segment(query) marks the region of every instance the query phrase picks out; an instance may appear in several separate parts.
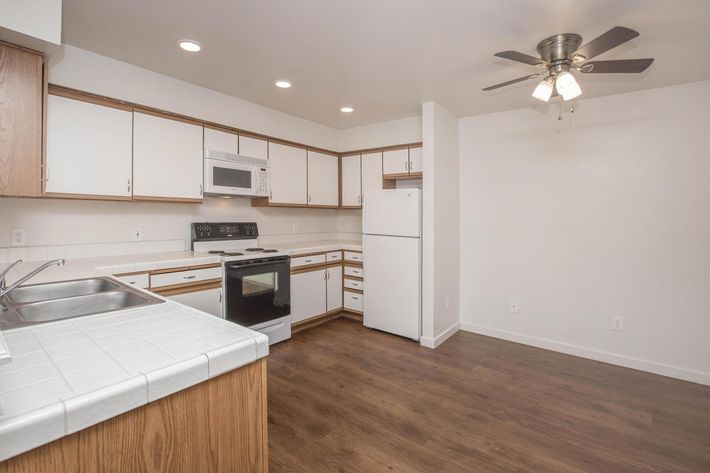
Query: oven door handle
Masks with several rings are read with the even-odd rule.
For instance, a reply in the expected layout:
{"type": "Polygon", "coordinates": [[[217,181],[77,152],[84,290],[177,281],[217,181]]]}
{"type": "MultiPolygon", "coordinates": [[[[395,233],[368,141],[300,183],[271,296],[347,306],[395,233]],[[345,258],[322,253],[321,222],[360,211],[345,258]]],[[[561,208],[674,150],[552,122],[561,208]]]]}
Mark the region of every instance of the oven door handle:
{"type": "Polygon", "coordinates": [[[248,268],[267,265],[271,265],[283,263],[289,261],[287,260],[279,260],[275,261],[269,261],[253,263],[248,264],[230,265],[227,266],[228,269],[233,269],[248,268]]]}

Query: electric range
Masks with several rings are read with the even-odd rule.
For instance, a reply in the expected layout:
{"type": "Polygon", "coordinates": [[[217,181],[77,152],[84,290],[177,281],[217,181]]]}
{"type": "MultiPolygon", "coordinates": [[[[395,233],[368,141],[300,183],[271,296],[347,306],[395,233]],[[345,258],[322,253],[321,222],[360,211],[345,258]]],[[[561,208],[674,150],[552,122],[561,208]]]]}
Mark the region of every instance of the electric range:
{"type": "Polygon", "coordinates": [[[192,223],[191,228],[191,247],[193,252],[219,255],[223,265],[223,288],[224,294],[222,315],[226,319],[266,334],[271,345],[290,338],[291,332],[290,301],[290,259],[287,252],[271,248],[265,248],[258,245],[258,228],[255,222],[222,222],[220,223],[192,223]]]}

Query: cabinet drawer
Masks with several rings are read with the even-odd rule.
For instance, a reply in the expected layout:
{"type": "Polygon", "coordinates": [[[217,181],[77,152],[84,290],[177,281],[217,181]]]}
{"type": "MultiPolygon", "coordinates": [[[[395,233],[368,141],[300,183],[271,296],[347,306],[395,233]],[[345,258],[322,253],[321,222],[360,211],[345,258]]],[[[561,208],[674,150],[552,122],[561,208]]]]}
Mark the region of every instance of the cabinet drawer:
{"type": "Polygon", "coordinates": [[[362,262],[362,253],[350,251],[345,251],[344,253],[344,257],[346,261],[357,262],[362,262]]]}
{"type": "Polygon", "coordinates": [[[116,276],[116,279],[124,283],[140,288],[145,289],[149,289],[149,277],[148,273],[139,274],[122,276],[116,276]]]}
{"type": "Polygon", "coordinates": [[[348,292],[350,291],[344,291],[344,308],[347,309],[356,311],[361,312],[363,311],[363,295],[358,293],[348,292]]]}
{"type": "Polygon", "coordinates": [[[317,264],[324,264],[326,261],[326,254],[319,254],[321,255],[316,255],[296,257],[291,258],[291,268],[292,268],[317,264]]]}
{"type": "Polygon", "coordinates": [[[359,290],[363,290],[363,281],[350,279],[345,278],[347,279],[344,279],[344,287],[346,288],[359,290]]]}
{"type": "Polygon", "coordinates": [[[345,266],[344,270],[344,274],[347,276],[352,276],[361,278],[364,276],[364,272],[362,268],[345,266]]]}
{"type": "Polygon", "coordinates": [[[342,260],[342,252],[340,251],[336,251],[334,252],[330,252],[326,254],[327,263],[340,261],[342,260]]]}
{"type": "Polygon", "coordinates": [[[205,268],[192,270],[171,272],[170,273],[156,274],[150,276],[151,289],[181,284],[190,284],[202,282],[209,280],[222,278],[222,267],[215,267],[213,268],[205,268]]]}

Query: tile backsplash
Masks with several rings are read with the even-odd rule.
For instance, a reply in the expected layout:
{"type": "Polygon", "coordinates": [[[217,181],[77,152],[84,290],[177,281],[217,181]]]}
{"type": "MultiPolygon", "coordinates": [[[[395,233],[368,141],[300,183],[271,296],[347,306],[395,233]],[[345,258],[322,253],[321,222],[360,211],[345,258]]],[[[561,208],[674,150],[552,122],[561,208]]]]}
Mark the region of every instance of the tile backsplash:
{"type": "Polygon", "coordinates": [[[181,251],[186,250],[186,241],[182,239],[174,239],[170,240],[164,240],[133,242],[122,242],[42,246],[12,247],[0,247],[0,263],[6,263],[21,259],[25,261],[41,261],[60,258],[74,259],[80,258],[114,256],[181,251]]]}

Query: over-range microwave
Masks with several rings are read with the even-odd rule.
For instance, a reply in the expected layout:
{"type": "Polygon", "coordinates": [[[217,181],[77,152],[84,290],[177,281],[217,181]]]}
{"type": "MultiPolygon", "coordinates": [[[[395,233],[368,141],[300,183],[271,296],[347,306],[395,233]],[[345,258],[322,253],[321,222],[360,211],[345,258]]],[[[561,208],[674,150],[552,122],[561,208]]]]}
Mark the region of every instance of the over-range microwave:
{"type": "Polygon", "coordinates": [[[206,195],[233,196],[260,197],[269,195],[268,172],[268,160],[205,149],[204,156],[204,186],[206,195]]]}

